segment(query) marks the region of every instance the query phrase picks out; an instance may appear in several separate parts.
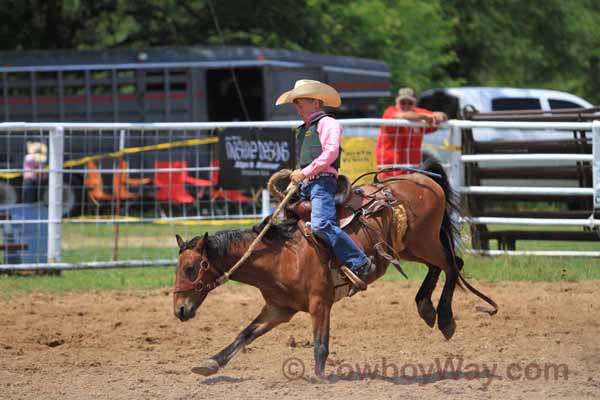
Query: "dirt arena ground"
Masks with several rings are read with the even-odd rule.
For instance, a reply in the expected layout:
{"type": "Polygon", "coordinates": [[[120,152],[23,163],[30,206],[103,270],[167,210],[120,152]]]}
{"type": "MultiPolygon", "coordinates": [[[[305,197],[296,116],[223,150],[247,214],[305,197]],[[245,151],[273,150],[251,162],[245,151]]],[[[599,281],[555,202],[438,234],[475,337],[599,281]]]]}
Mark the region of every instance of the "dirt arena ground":
{"type": "Polygon", "coordinates": [[[351,399],[426,398],[497,399],[520,398],[600,398],[600,281],[577,283],[526,283],[476,284],[500,304],[500,313],[493,317],[474,311],[479,302],[471,293],[457,291],[454,308],[458,326],[454,339],[446,341],[437,329],[430,329],[418,318],[413,300],[418,282],[376,283],[366,292],[336,304],[333,311],[328,380],[316,381],[312,375],[312,337],[309,317],[302,314],[259,339],[237,355],[225,369],[210,377],[203,377],[190,372],[197,362],[214,354],[230,342],[261,308],[262,300],[258,291],[249,287],[228,285],[211,293],[194,320],[182,324],[172,314],[170,293],[166,290],[55,295],[41,294],[25,295],[0,304],[0,399],[223,399],[336,398],[351,399]]]}

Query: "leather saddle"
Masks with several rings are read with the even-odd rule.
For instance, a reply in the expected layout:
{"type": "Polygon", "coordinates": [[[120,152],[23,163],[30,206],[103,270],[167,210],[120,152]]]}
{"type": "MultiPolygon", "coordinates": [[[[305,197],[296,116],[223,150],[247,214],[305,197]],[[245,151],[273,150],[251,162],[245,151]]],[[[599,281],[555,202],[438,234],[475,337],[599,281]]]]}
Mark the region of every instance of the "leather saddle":
{"type": "MultiPolygon", "coordinates": [[[[369,185],[352,188],[346,197],[342,198],[336,202],[337,219],[338,225],[342,229],[349,225],[354,219],[362,215],[367,216],[383,208],[382,202],[377,200],[377,196],[374,193],[379,189],[375,186],[369,185]]],[[[286,212],[297,216],[303,221],[310,221],[311,217],[312,205],[310,201],[298,199],[295,203],[290,204],[286,209],[286,212]]]]}
{"type": "MultiPolygon", "coordinates": [[[[343,229],[353,222],[356,218],[367,218],[373,214],[385,208],[391,208],[394,212],[396,224],[401,220],[401,215],[404,209],[400,202],[395,198],[390,188],[381,183],[375,183],[356,187],[352,187],[349,180],[346,176],[338,175],[337,188],[335,198],[338,226],[343,229]]],[[[297,216],[303,223],[299,224],[304,236],[318,245],[320,241],[318,237],[312,234],[312,229],[304,227],[310,220],[312,206],[310,201],[304,200],[297,194],[292,197],[291,202],[285,209],[286,218],[297,216]]],[[[351,286],[347,277],[341,272],[339,261],[334,260],[332,253],[329,264],[334,288],[334,303],[347,296],[351,286]]],[[[272,196],[280,201],[285,197],[285,191],[290,182],[289,177],[291,170],[282,170],[272,176],[268,184],[268,188],[272,196]]],[[[397,258],[389,254],[384,242],[379,242],[374,245],[374,249],[378,257],[394,265],[402,275],[406,276],[397,258]]],[[[406,228],[405,218],[401,234],[402,236],[406,228]]]]}
{"type": "MultiPolygon", "coordinates": [[[[375,184],[352,187],[348,178],[343,175],[338,175],[335,199],[337,214],[338,224],[342,229],[347,226],[356,218],[360,216],[367,216],[380,210],[385,207],[393,206],[398,203],[389,189],[379,184],[375,184]]],[[[296,216],[303,221],[310,221],[312,206],[311,202],[307,200],[302,200],[298,195],[293,196],[285,210],[288,217],[292,215],[296,216]]],[[[274,197],[279,200],[283,199],[285,190],[290,181],[289,178],[290,170],[282,170],[271,178],[268,185],[269,190],[274,197]]]]}

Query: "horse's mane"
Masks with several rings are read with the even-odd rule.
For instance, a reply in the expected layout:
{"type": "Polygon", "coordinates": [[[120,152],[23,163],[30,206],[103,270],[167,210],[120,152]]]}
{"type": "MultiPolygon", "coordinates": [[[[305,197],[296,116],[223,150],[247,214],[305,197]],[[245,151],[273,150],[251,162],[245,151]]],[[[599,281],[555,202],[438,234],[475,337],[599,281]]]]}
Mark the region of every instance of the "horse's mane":
{"type": "MultiPolygon", "coordinates": [[[[218,232],[208,238],[206,246],[209,253],[219,257],[221,257],[228,253],[230,248],[237,245],[243,245],[252,240],[259,234],[269,221],[272,216],[270,215],[264,219],[261,223],[256,225],[249,229],[239,230],[227,230],[218,232]]],[[[280,223],[272,225],[264,236],[262,240],[266,242],[270,242],[278,240],[283,241],[291,239],[298,228],[297,223],[298,220],[294,218],[289,218],[280,223]]]]}
{"type": "MultiPolygon", "coordinates": [[[[283,241],[291,239],[296,231],[298,230],[298,218],[294,217],[291,217],[286,219],[282,222],[278,224],[273,224],[269,229],[265,235],[263,239],[267,241],[279,240],[283,240],[283,241]]],[[[258,235],[267,224],[272,217],[272,215],[269,215],[259,224],[252,227],[252,232],[258,235]]]]}

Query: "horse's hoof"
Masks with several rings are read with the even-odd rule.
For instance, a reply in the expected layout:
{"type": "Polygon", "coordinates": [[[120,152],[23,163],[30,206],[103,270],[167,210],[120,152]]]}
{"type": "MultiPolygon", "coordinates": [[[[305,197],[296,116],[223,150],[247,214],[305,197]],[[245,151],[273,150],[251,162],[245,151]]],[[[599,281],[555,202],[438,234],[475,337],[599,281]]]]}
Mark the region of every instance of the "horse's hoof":
{"type": "Polygon", "coordinates": [[[309,378],[310,383],[315,384],[328,384],[329,382],[329,380],[325,377],[317,377],[313,376],[309,378]]]}
{"type": "Polygon", "coordinates": [[[453,336],[455,332],[456,328],[456,324],[453,318],[449,322],[443,325],[441,324],[440,323],[439,328],[446,340],[450,340],[453,336]]]}
{"type": "Polygon", "coordinates": [[[437,314],[435,309],[430,299],[424,299],[417,303],[417,308],[419,316],[421,317],[430,328],[433,328],[435,324],[437,314]]]}
{"type": "Polygon", "coordinates": [[[202,365],[192,368],[192,372],[203,376],[209,376],[214,374],[217,373],[220,367],[216,360],[211,359],[210,359],[203,361],[202,365]]]}

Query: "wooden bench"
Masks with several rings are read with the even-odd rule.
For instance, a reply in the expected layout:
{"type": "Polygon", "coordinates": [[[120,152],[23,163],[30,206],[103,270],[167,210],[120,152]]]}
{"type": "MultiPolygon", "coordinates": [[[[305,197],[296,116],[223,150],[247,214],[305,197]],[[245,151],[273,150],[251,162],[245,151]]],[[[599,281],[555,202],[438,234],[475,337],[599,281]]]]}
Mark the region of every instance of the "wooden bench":
{"type": "Polygon", "coordinates": [[[6,243],[0,243],[0,251],[9,252],[13,252],[18,251],[27,250],[28,248],[27,244],[6,243]]]}
{"type": "MultiPolygon", "coordinates": [[[[0,243],[0,252],[11,253],[13,252],[26,250],[28,249],[28,245],[27,244],[17,243],[0,243]]],[[[0,212],[0,220],[10,220],[11,218],[9,213],[2,212],[1,214],[0,212]]]]}
{"type": "Polygon", "coordinates": [[[559,232],[545,231],[502,230],[498,231],[479,230],[480,249],[489,250],[489,240],[498,240],[498,250],[516,250],[516,240],[559,241],[575,241],[579,242],[584,241],[593,242],[597,241],[600,242],[600,231],[565,231],[559,232]]]}

